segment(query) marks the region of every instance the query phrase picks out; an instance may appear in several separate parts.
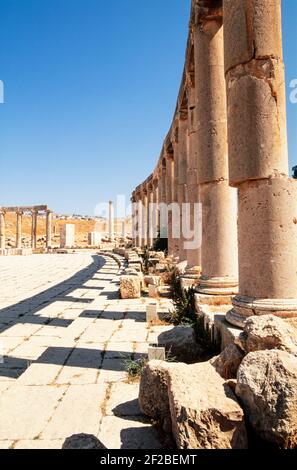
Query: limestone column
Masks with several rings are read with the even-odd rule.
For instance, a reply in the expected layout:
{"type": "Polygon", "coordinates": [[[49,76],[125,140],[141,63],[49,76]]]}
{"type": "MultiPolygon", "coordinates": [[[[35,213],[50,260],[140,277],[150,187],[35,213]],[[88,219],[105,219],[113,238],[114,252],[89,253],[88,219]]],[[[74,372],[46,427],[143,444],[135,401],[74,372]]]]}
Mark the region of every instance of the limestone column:
{"type": "Polygon", "coordinates": [[[142,190],[142,240],[142,246],[143,248],[147,246],[148,242],[148,237],[147,239],[148,231],[148,201],[147,190],[145,186],[144,186],[142,190]]]}
{"type": "Polygon", "coordinates": [[[109,201],[109,226],[108,224],[109,230],[109,240],[112,242],[114,242],[115,237],[114,234],[114,209],[113,202],[111,201],[109,201]]]}
{"type": "Polygon", "coordinates": [[[162,159],[160,171],[159,182],[159,210],[160,232],[160,237],[164,239],[166,239],[168,235],[168,219],[167,215],[166,196],[166,160],[162,159]]]}
{"type": "Polygon", "coordinates": [[[168,210],[168,231],[167,235],[168,241],[168,255],[173,256],[174,254],[174,250],[173,227],[173,214],[172,210],[173,198],[174,173],[174,161],[173,152],[168,152],[167,150],[166,157],[166,202],[168,210]]]}
{"type": "Polygon", "coordinates": [[[180,209],[178,201],[178,183],[179,179],[178,176],[179,170],[178,147],[178,127],[175,128],[172,134],[173,157],[174,161],[173,170],[174,175],[173,180],[173,189],[172,193],[173,195],[172,218],[172,222],[173,238],[172,242],[173,248],[173,255],[175,258],[179,258],[179,243],[181,230],[180,227],[180,209]]]}
{"type": "Polygon", "coordinates": [[[3,250],[5,249],[6,245],[5,227],[5,212],[2,210],[0,210],[0,249],[3,250]]]}
{"type": "Polygon", "coordinates": [[[177,156],[178,162],[178,202],[180,210],[180,228],[179,251],[179,258],[181,262],[187,260],[187,252],[185,244],[186,242],[185,229],[188,224],[188,215],[185,211],[186,206],[184,205],[188,202],[187,193],[187,182],[188,148],[188,117],[187,110],[182,110],[179,115],[178,145],[178,152],[177,156]]]}
{"type": "Polygon", "coordinates": [[[251,2],[247,0],[224,0],[225,71],[227,92],[230,184],[239,188],[239,209],[238,228],[239,250],[239,294],[233,300],[233,309],[227,313],[227,320],[234,325],[243,326],[248,316],[272,313],[284,318],[297,317],[296,275],[297,271],[297,181],[288,178],[288,156],[287,147],[285,85],[282,43],[281,20],[281,0],[276,0],[251,2]]]}
{"type": "Polygon", "coordinates": [[[16,216],[16,247],[17,249],[21,249],[22,247],[22,220],[23,212],[21,211],[17,211],[16,216]]]}
{"type": "Polygon", "coordinates": [[[136,194],[136,247],[140,248],[142,245],[142,204],[140,191],[138,190],[136,194]]]}
{"type": "Polygon", "coordinates": [[[52,246],[52,211],[48,210],[46,213],[46,247],[48,251],[52,246]]]}
{"type": "Polygon", "coordinates": [[[32,217],[31,236],[31,244],[32,250],[36,250],[37,246],[37,225],[38,211],[34,210],[32,212],[32,217]]]}
{"type": "Polygon", "coordinates": [[[136,238],[137,222],[136,203],[136,199],[135,192],[133,191],[131,200],[132,206],[131,221],[132,227],[131,225],[132,235],[132,243],[135,248],[136,244],[136,238]]]}
{"type": "Polygon", "coordinates": [[[233,294],[237,293],[238,285],[237,217],[237,191],[229,186],[227,131],[227,116],[224,71],[224,60],[222,14],[221,2],[210,3],[219,7],[207,7],[205,0],[197,0],[195,22],[193,26],[195,59],[195,71],[197,114],[197,127],[198,159],[197,172],[202,210],[202,275],[197,289],[200,294],[213,295],[225,295],[224,301],[227,305],[233,294]]]}
{"type": "Polygon", "coordinates": [[[126,238],[126,222],[125,218],[122,222],[122,239],[125,240],[126,238]]]}
{"type": "Polygon", "coordinates": [[[188,267],[191,268],[201,266],[201,247],[202,237],[201,210],[199,198],[199,189],[197,172],[198,158],[198,151],[197,112],[195,86],[195,73],[189,73],[187,78],[188,84],[188,154],[187,177],[187,194],[189,206],[189,228],[193,235],[187,242],[188,247],[186,251],[187,255],[188,267]]]}
{"type": "Polygon", "coordinates": [[[158,176],[154,176],[153,181],[153,202],[154,206],[153,213],[153,231],[154,231],[153,235],[154,239],[156,239],[158,234],[159,226],[159,212],[158,208],[159,204],[159,180],[158,176]]]}
{"type": "Polygon", "coordinates": [[[153,187],[153,183],[149,183],[148,186],[148,244],[149,248],[152,248],[154,239],[154,198],[153,187]]]}

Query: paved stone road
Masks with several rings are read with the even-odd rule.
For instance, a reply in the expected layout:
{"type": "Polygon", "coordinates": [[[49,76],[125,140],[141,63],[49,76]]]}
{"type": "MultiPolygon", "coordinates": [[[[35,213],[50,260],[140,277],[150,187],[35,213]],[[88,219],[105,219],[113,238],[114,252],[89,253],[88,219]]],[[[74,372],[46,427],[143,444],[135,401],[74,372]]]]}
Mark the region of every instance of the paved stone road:
{"type": "MultiPolygon", "coordinates": [[[[36,255],[28,257],[14,257],[0,258],[0,345],[4,353],[4,362],[0,364],[0,448],[61,448],[66,437],[81,432],[96,435],[109,449],[161,448],[156,431],[139,411],[137,401],[139,383],[128,383],[123,358],[133,354],[136,358],[147,353],[148,343],[155,342],[158,334],[169,328],[162,326],[148,328],[145,319],[145,310],[149,299],[133,300],[118,300],[119,269],[114,260],[93,254],[77,254],[63,255],[36,255]]],[[[168,310],[169,300],[160,300],[160,311],[168,310]]]]}

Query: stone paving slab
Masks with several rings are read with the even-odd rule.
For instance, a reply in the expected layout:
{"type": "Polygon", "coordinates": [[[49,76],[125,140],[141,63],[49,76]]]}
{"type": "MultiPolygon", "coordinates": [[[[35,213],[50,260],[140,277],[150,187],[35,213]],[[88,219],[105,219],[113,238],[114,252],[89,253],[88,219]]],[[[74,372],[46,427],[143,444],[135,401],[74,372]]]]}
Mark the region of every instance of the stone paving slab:
{"type": "MultiPolygon", "coordinates": [[[[118,296],[119,285],[118,268],[114,260],[87,254],[70,254],[66,256],[52,255],[0,259],[0,343],[6,356],[4,364],[0,364],[0,447],[20,449],[61,448],[65,438],[75,433],[87,432],[99,436],[108,448],[160,448],[157,434],[148,421],[141,416],[137,400],[139,383],[129,383],[123,359],[128,356],[137,358],[147,354],[148,343],[168,327],[160,326],[149,328],[145,321],[146,306],[151,299],[120,300],[118,296]]],[[[160,311],[168,311],[171,302],[162,299],[159,307],[160,311]]]]}
{"type": "MultiPolygon", "coordinates": [[[[63,439],[57,440],[59,439],[53,440],[46,440],[37,439],[33,440],[20,440],[16,442],[13,443],[13,449],[25,450],[36,449],[43,450],[62,449],[63,444],[64,440],[63,439]]],[[[0,442],[0,449],[1,447],[1,440],[0,442]]]]}
{"type": "Polygon", "coordinates": [[[106,416],[102,421],[98,437],[101,442],[109,449],[161,449],[162,447],[158,437],[157,433],[149,423],[144,423],[139,420],[139,418],[129,419],[125,419],[113,416],[106,416]]]}
{"type": "Polygon", "coordinates": [[[0,410],[1,421],[0,426],[0,440],[4,440],[35,439],[46,426],[62,396],[65,391],[65,387],[60,387],[38,386],[33,387],[20,385],[15,385],[1,395],[0,410]]]}
{"type": "Polygon", "coordinates": [[[104,400],[105,394],[105,387],[99,384],[93,385],[71,385],[50,419],[50,421],[41,435],[41,439],[65,439],[73,434],[84,433],[97,435],[101,416],[100,404],[104,400]]]}
{"type": "Polygon", "coordinates": [[[2,450],[6,449],[10,449],[12,446],[14,442],[14,441],[5,440],[1,441],[0,439],[0,449],[2,450]]]}

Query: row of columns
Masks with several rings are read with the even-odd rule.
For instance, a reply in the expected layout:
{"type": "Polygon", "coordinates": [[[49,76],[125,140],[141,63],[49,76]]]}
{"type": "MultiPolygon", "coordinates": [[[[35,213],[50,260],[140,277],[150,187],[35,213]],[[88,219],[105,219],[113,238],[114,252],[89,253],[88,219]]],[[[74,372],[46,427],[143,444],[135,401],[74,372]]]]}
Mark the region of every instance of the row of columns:
{"type": "MultiPolygon", "coordinates": [[[[186,204],[190,210],[190,226],[194,228],[194,204],[200,202],[202,210],[201,217],[202,244],[188,250],[183,233],[178,237],[173,237],[174,218],[170,210],[166,224],[169,254],[179,257],[180,261],[187,260],[189,267],[201,264],[202,273],[197,290],[203,296],[231,296],[233,305],[227,313],[227,320],[234,325],[242,326],[249,315],[271,313],[284,317],[295,317],[297,313],[296,279],[297,273],[297,181],[288,178],[288,160],[286,126],[285,87],[281,25],[281,0],[251,2],[247,0],[192,0],[190,33],[184,77],[176,113],[170,133],[166,140],[156,169],[152,176],[135,190],[132,197],[134,226],[137,233],[133,240],[136,246],[151,245],[151,239],[145,235],[150,232],[151,217],[147,215],[148,194],[152,191],[153,202],[176,203],[179,209],[186,204]],[[144,230],[138,230],[141,219],[144,230]],[[140,219],[138,211],[144,211],[140,219]]],[[[165,233],[160,209],[157,213],[160,230],[165,233]]],[[[185,222],[181,211],[180,227],[185,222]]]]}
{"type": "MultiPolygon", "coordinates": [[[[31,246],[34,251],[37,246],[37,231],[38,211],[34,209],[31,213],[32,220],[31,221],[31,246]]],[[[21,250],[22,246],[22,225],[23,211],[19,210],[16,213],[16,248],[21,250]]],[[[6,210],[0,210],[0,249],[4,250],[6,246],[6,235],[5,218],[6,210]]],[[[52,211],[48,210],[46,213],[46,248],[49,249],[51,248],[52,233],[52,211]]]]}

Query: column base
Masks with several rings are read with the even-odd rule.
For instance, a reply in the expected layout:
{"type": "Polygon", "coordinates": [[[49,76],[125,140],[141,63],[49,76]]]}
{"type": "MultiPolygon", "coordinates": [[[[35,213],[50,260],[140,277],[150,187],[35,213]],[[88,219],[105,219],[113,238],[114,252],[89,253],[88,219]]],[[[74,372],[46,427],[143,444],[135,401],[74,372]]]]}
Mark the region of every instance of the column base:
{"type": "Polygon", "coordinates": [[[235,340],[234,339],[238,337],[242,330],[230,325],[226,320],[226,314],[232,307],[232,296],[224,295],[210,295],[197,293],[195,296],[195,302],[196,312],[198,316],[204,316],[204,327],[209,330],[212,339],[216,344],[220,344],[222,350],[235,340]]]}
{"type": "Polygon", "coordinates": [[[257,299],[250,297],[238,295],[232,299],[233,308],[226,313],[226,320],[232,325],[243,328],[248,318],[255,315],[259,316],[272,314],[286,320],[297,318],[297,299],[257,299]]]}
{"type": "Polygon", "coordinates": [[[194,266],[194,267],[186,269],[185,273],[181,275],[180,279],[181,281],[182,288],[185,289],[197,286],[199,282],[201,275],[201,267],[199,266],[194,266]]]}
{"type": "Polygon", "coordinates": [[[215,277],[211,278],[206,276],[200,276],[199,284],[196,289],[198,293],[206,294],[211,295],[234,295],[238,294],[238,281],[236,278],[228,277],[215,277]]]}

